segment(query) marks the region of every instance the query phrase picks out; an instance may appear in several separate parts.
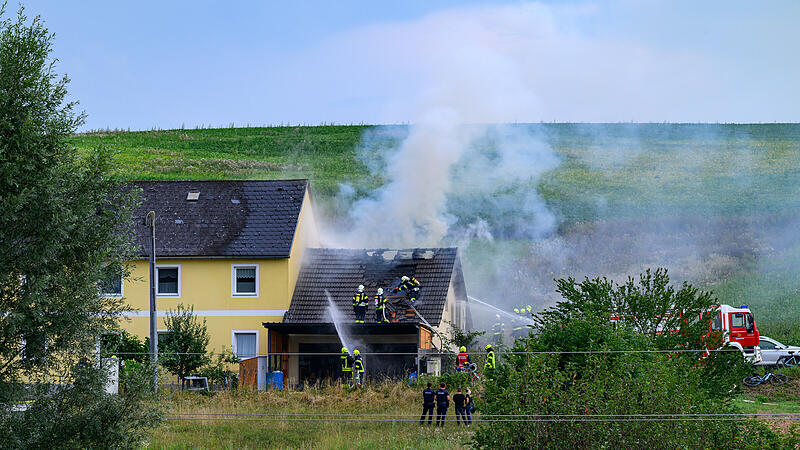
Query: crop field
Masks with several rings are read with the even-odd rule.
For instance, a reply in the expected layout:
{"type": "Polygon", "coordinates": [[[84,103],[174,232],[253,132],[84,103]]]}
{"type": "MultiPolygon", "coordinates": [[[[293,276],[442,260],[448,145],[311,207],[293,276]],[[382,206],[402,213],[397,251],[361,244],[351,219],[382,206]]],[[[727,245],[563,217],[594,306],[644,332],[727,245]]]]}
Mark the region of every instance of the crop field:
{"type": "MultiPolygon", "coordinates": [[[[782,124],[742,125],[620,124],[523,124],[510,126],[524,129],[538,143],[550,147],[560,161],[556,168],[514,189],[535,190],[558,219],[557,232],[537,242],[500,234],[492,241],[473,241],[462,248],[468,288],[472,295],[508,297],[521,289],[532,294],[539,306],[552,302],[553,277],[608,276],[615,279],[637,274],[646,267],[667,266],[675,280],[687,280],[715,292],[722,303],[752,305],[761,333],[792,344],[800,344],[800,158],[800,125],[782,124]],[[491,271],[479,263],[489,259],[504,261],[491,271]],[[514,273],[510,291],[501,290],[507,283],[500,273],[514,273]]],[[[409,128],[402,126],[326,126],[166,130],[135,132],[96,132],[73,136],[71,143],[80,149],[107,147],[116,150],[117,174],[124,179],[251,179],[310,178],[318,214],[333,224],[344,219],[353,200],[369,195],[389,180],[389,171],[370,171],[370,161],[383,160],[400,145],[409,128]],[[352,186],[354,194],[342,202],[341,184],[352,186]]],[[[489,215],[489,224],[499,230],[514,217],[489,215]]],[[[453,199],[453,203],[479,201],[485,198],[453,199]]],[[[476,217],[458,217],[466,224],[476,217]]],[[[492,153],[491,147],[478,150],[492,153]]]]}

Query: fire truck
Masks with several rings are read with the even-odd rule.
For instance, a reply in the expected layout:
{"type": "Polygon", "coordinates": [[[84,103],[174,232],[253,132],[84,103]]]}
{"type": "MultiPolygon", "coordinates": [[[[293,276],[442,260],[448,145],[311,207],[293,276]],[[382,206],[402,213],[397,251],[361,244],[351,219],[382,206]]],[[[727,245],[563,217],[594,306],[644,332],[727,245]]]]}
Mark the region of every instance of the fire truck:
{"type": "Polygon", "coordinates": [[[738,307],[734,307],[727,305],[719,305],[709,324],[709,333],[716,332],[723,332],[723,345],[729,345],[740,350],[750,362],[756,363],[761,361],[761,352],[759,346],[759,334],[752,313],[747,305],[741,305],[738,307]]]}
{"type": "MultiPolygon", "coordinates": [[[[759,344],[759,334],[752,313],[747,305],[742,305],[738,307],[734,307],[727,305],[718,305],[715,310],[711,312],[708,327],[707,337],[714,333],[722,333],[722,346],[731,346],[741,351],[749,362],[757,363],[762,360],[759,344]]],[[[656,333],[672,333],[679,332],[679,330],[666,328],[666,320],[658,324],[656,333]]],[[[611,317],[612,322],[616,323],[627,320],[626,314],[614,313],[611,317]]],[[[707,357],[709,352],[705,351],[707,357]]]]}

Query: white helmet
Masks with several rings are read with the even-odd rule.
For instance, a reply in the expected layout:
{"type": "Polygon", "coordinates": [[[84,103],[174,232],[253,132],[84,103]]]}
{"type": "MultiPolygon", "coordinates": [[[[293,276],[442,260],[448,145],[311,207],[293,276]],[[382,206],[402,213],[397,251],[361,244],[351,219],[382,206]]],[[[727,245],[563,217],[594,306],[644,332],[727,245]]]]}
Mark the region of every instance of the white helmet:
{"type": "Polygon", "coordinates": [[[357,289],[358,292],[363,292],[365,288],[364,285],[359,285],[357,289]]]}
{"type": "Polygon", "coordinates": [[[407,276],[402,276],[401,281],[405,282],[408,281],[409,281],[409,277],[407,276]]]}
{"type": "Polygon", "coordinates": [[[382,288],[378,288],[377,290],[377,294],[380,295],[382,295],[384,291],[383,290],[382,288]]]}
{"type": "Polygon", "coordinates": [[[500,319],[500,315],[498,314],[495,315],[496,319],[500,319]]]}

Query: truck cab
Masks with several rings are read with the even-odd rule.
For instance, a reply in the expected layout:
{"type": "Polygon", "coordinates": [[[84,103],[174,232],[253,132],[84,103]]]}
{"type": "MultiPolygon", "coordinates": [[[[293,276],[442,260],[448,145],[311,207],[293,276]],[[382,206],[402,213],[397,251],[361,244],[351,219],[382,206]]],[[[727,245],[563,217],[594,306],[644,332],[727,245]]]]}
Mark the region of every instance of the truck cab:
{"type": "Polygon", "coordinates": [[[712,318],[709,324],[709,332],[723,332],[723,342],[742,351],[747,359],[755,363],[761,361],[761,354],[759,346],[759,333],[756,326],[753,315],[748,305],[743,305],[736,307],[725,305],[719,305],[716,313],[712,318]]]}

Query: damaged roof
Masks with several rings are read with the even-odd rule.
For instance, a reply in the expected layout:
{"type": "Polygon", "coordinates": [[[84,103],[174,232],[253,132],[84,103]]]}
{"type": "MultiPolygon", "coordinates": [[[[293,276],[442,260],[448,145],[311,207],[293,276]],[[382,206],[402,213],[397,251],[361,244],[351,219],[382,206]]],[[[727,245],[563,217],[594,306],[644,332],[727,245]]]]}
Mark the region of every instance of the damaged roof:
{"type": "Polygon", "coordinates": [[[359,284],[364,284],[366,293],[370,298],[366,319],[368,324],[375,321],[374,296],[378,287],[384,288],[390,310],[394,311],[399,323],[420,322],[413,312],[400,301],[396,307],[390,304],[402,298],[390,298],[392,288],[398,284],[402,276],[413,276],[421,283],[421,293],[415,307],[432,326],[439,326],[452,280],[454,284],[456,299],[467,299],[456,248],[430,248],[397,250],[377,249],[330,249],[314,248],[307,251],[304,264],[300,271],[290,306],[282,323],[331,323],[325,291],[329,292],[338,309],[349,324],[354,321],[352,298],[359,284]]]}
{"type": "Polygon", "coordinates": [[[150,241],[150,228],[144,225],[144,218],[148,211],[156,211],[156,254],[157,258],[172,257],[242,257],[285,258],[289,256],[305,193],[308,188],[308,180],[278,180],[274,181],[137,181],[132,184],[142,189],[142,203],[136,210],[135,241],[140,256],[149,257],[150,241]]]}

